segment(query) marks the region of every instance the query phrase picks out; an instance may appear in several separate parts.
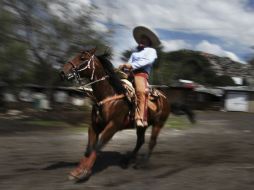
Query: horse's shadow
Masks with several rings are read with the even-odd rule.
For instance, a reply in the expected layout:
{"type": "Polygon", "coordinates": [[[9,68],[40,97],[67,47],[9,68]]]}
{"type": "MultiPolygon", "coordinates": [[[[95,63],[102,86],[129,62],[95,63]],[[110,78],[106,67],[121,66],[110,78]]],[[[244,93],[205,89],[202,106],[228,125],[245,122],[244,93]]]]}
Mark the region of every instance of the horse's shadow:
{"type": "MultiPolygon", "coordinates": [[[[105,151],[103,152],[99,152],[96,162],[95,166],[93,168],[93,174],[99,173],[100,172],[111,166],[118,166],[121,168],[126,169],[126,163],[125,161],[127,156],[126,154],[122,154],[118,152],[114,151],[105,151]]],[[[41,169],[44,170],[54,170],[64,168],[69,168],[76,167],[78,164],[78,162],[72,162],[60,161],[55,163],[53,163],[41,169]]]]}

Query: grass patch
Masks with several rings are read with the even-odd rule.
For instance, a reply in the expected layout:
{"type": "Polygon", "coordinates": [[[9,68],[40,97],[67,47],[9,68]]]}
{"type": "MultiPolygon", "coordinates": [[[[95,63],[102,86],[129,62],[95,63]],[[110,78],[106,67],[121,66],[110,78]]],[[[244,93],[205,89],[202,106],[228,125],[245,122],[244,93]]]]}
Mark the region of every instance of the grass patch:
{"type": "Polygon", "coordinates": [[[192,125],[186,116],[177,116],[171,115],[167,121],[165,125],[165,127],[176,129],[185,129],[191,127],[192,125]]]}
{"type": "MultiPolygon", "coordinates": [[[[85,123],[71,124],[63,121],[47,120],[32,120],[28,121],[24,121],[24,124],[39,126],[44,127],[72,127],[73,130],[77,131],[81,130],[82,132],[84,129],[87,130],[89,126],[87,123],[85,123]]],[[[192,125],[186,116],[178,116],[170,115],[169,119],[166,121],[165,126],[165,127],[174,129],[178,129],[180,130],[190,128],[192,125]]]]}
{"type": "Polygon", "coordinates": [[[60,121],[43,120],[32,120],[30,121],[25,121],[26,124],[32,125],[43,126],[47,127],[48,126],[57,126],[55,127],[60,126],[58,127],[63,126],[68,126],[68,124],[64,122],[60,121]]]}
{"type": "Polygon", "coordinates": [[[88,124],[84,123],[80,123],[76,125],[73,125],[63,121],[59,121],[47,120],[32,120],[30,121],[25,121],[25,124],[32,125],[34,125],[44,127],[70,127],[87,128],[88,126],[88,124]]]}

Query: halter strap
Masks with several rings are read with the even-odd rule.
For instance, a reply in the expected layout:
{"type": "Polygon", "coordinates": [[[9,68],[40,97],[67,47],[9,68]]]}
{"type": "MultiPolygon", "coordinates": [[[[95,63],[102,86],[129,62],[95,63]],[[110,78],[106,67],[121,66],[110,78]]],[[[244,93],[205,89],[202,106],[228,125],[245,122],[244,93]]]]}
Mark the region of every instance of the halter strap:
{"type": "Polygon", "coordinates": [[[92,55],[89,60],[85,60],[85,61],[81,63],[79,67],[81,66],[87,62],[88,62],[86,66],[84,68],[80,69],[78,69],[78,72],[88,69],[92,69],[92,72],[90,80],[93,80],[94,78],[95,66],[94,59],[94,55],[92,55]]]}

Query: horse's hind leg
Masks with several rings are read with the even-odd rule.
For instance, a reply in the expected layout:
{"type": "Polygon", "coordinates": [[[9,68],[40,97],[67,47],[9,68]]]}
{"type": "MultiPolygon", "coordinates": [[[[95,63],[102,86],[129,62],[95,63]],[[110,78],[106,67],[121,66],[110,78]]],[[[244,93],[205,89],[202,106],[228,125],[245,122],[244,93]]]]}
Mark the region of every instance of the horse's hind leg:
{"type": "Polygon", "coordinates": [[[157,138],[161,129],[162,126],[160,125],[156,125],[152,127],[152,131],[151,138],[149,144],[149,148],[147,153],[143,159],[137,162],[136,163],[134,166],[135,169],[144,168],[147,166],[149,159],[155,146],[157,142],[157,138]]]}
{"type": "Polygon", "coordinates": [[[136,145],[133,151],[132,152],[132,157],[136,157],[137,154],[140,149],[144,143],[145,141],[145,135],[146,127],[138,127],[136,131],[137,137],[136,145]]]}
{"type": "Polygon", "coordinates": [[[136,158],[136,156],[138,152],[144,143],[145,141],[145,132],[147,128],[143,127],[138,127],[136,131],[137,137],[136,145],[132,152],[128,155],[127,156],[124,161],[124,167],[128,167],[129,163],[136,158]]]}
{"type": "Polygon", "coordinates": [[[146,166],[152,153],[154,148],[156,145],[158,136],[163,125],[155,125],[153,126],[152,127],[152,131],[150,140],[147,154],[145,156],[141,161],[137,162],[134,166],[135,169],[147,167],[146,166]]]}
{"type": "Polygon", "coordinates": [[[152,130],[150,139],[148,152],[147,154],[147,158],[148,160],[151,155],[153,151],[153,150],[157,143],[157,139],[161,129],[163,125],[154,125],[153,127],[152,125],[152,130]]]}

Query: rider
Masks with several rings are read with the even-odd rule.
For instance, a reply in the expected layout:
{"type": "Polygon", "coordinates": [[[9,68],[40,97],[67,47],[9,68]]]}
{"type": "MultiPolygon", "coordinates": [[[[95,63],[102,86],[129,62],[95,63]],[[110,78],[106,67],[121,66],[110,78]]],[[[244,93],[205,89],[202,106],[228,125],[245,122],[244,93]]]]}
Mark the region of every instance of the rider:
{"type": "Polygon", "coordinates": [[[134,82],[137,98],[137,108],[135,113],[136,127],[145,127],[148,125],[147,120],[147,112],[148,90],[148,85],[147,87],[149,75],[153,64],[157,57],[156,49],[153,49],[161,44],[157,36],[152,31],[147,28],[142,26],[137,26],[139,27],[134,28],[133,33],[134,38],[138,44],[137,51],[133,52],[130,57],[128,62],[119,66],[120,69],[126,68],[127,69],[133,70],[134,76],[134,82]]]}

